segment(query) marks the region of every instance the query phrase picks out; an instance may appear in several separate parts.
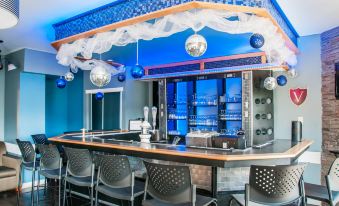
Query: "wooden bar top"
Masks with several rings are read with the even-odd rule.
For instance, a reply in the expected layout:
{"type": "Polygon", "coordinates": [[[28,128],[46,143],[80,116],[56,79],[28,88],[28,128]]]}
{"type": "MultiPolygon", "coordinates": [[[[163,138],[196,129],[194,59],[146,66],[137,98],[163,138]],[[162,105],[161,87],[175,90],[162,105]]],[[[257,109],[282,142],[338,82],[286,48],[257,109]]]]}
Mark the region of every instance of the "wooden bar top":
{"type": "Polygon", "coordinates": [[[278,139],[273,141],[273,143],[260,149],[249,148],[244,150],[237,150],[227,151],[219,149],[214,150],[202,148],[192,148],[181,145],[176,145],[156,143],[143,143],[131,140],[118,140],[113,136],[120,135],[126,135],[126,137],[133,135],[138,135],[134,132],[118,131],[111,132],[87,134],[83,140],[82,134],[78,133],[72,134],[66,134],[48,139],[55,144],[61,144],[70,147],[87,148],[94,151],[100,151],[133,156],[144,158],[156,159],[173,161],[196,164],[211,166],[227,167],[228,166],[244,166],[252,164],[254,162],[271,164],[278,163],[280,159],[282,163],[287,163],[295,160],[304,152],[308,149],[313,142],[312,140],[304,140],[298,143],[293,143],[289,140],[278,139]]]}

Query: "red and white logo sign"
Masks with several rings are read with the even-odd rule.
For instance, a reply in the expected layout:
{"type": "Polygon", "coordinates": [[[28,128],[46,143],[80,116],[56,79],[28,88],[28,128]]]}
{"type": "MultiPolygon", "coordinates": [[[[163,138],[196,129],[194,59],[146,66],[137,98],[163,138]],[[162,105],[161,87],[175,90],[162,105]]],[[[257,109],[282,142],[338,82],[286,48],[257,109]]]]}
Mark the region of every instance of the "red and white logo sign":
{"type": "Polygon", "coordinates": [[[290,89],[290,97],[293,103],[297,105],[298,106],[302,104],[306,99],[307,95],[307,90],[306,88],[302,89],[300,88],[296,88],[298,89],[290,89]]]}

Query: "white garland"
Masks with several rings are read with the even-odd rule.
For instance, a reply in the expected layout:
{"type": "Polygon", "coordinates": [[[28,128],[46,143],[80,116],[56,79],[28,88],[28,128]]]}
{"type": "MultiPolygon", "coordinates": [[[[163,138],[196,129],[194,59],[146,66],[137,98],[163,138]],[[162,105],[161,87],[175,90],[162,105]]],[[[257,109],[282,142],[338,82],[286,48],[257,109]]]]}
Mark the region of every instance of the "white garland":
{"type": "Polygon", "coordinates": [[[155,38],[166,37],[176,33],[184,31],[191,28],[195,31],[199,31],[205,27],[208,27],[217,31],[233,34],[255,33],[259,33],[263,35],[265,39],[265,43],[261,50],[265,51],[270,62],[281,64],[285,62],[292,66],[296,65],[297,61],[295,53],[286,46],[285,41],[281,33],[278,32],[278,28],[268,18],[237,12],[233,12],[221,10],[214,10],[205,9],[189,11],[168,15],[156,20],[152,23],[144,22],[116,29],[115,31],[99,33],[90,38],[80,39],[68,44],[63,44],[60,48],[57,55],[57,59],[59,63],[65,66],[76,66],[82,69],[92,69],[88,65],[74,58],[80,54],[85,58],[91,59],[93,53],[101,54],[107,52],[114,46],[123,46],[135,42],[139,39],[146,40],[151,40],[155,38]],[[228,19],[236,17],[239,20],[230,20],[228,19]]]}

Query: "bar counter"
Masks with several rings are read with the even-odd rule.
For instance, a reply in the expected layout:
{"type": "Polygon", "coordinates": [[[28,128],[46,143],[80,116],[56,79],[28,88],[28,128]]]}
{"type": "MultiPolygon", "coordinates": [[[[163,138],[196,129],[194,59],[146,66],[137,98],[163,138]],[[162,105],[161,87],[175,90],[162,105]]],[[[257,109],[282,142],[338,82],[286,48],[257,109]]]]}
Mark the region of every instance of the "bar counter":
{"type": "MultiPolygon", "coordinates": [[[[304,153],[314,141],[308,140],[304,140],[298,143],[293,143],[289,140],[275,140],[271,143],[259,149],[253,148],[248,148],[244,150],[229,150],[214,148],[194,148],[183,145],[174,145],[164,142],[141,143],[139,137],[140,132],[116,131],[108,132],[86,133],[84,137],[81,133],[65,134],[48,139],[53,143],[69,147],[82,148],[90,149],[89,150],[149,159],[156,160],[173,162],[173,164],[182,163],[193,165],[194,170],[199,170],[194,178],[195,174],[193,174],[193,182],[196,178],[197,182],[205,179],[201,185],[205,190],[209,190],[214,198],[216,197],[220,183],[220,176],[218,180],[218,174],[227,173],[229,175],[233,168],[246,168],[254,164],[273,165],[286,164],[290,164],[296,161],[300,155],[304,153]]],[[[243,178],[246,183],[248,177],[246,175],[243,178]]],[[[235,170],[235,175],[242,176],[236,172],[235,170]]]]}
{"type": "Polygon", "coordinates": [[[207,148],[199,148],[187,147],[183,145],[175,145],[163,143],[143,143],[136,141],[138,133],[122,131],[114,131],[116,132],[95,133],[91,134],[87,133],[84,139],[81,133],[70,134],[66,134],[48,139],[53,143],[71,147],[83,148],[87,148],[94,151],[99,151],[144,158],[154,159],[194,164],[216,167],[233,167],[237,166],[241,167],[248,166],[252,164],[289,164],[298,158],[303,152],[309,148],[313,141],[307,139],[295,144],[288,140],[275,140],[271,144],[259,149],[250,148],[243,150],[230,150],[207,148]]]}

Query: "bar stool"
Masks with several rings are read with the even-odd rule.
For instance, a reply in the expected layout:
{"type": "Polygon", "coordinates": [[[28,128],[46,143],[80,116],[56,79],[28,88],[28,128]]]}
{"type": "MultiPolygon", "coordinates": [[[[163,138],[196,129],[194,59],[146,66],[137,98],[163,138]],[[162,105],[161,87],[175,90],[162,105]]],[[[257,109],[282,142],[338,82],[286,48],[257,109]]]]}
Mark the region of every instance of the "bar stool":
{"type": "Polygon", "coordinates": [[[245,195],[241,194],[233,195],[230,205],[234,199],[238,204],[247,206],[250,205],[287,205],[293,203],[297,201],[303,201],[304,195],[304,191],[302,177],[306,164],[297,164],[295,165],[265,166],[259,166],[253,165],[250,169],[250,175],[249,184],[246,184],[245,189],[245,195]]]}
{"type": "Polygon", "coordinates": [[[144,192],[144,188],[145,184],[137,180],[136,182],[134,172],[132,172],[128,158],[126,156],[104,155],[97,155],[97,160],[99,165],[99,169],[97,179],[96,190],[96,194],[95,205],[98,206],[98,193],[104,194],[104,195],[118,199],[130,201],[132,206],[134,205],[134,201],[136,197],[141,196],[144,192]]]}
{"type": "Polygon", "coordinates": [[[35,151],[31,142],[27,141],[22,141],[18,139],[16,139],[19,149],[22,155],[21,160],[22,162],[20,166],[19,182],[18,183],[19,192],[20,194],[20,189],[22,185],[22,174],[24,170],[27,170],[32,171],[32,177],[31,196],[31,205],[35,204],[34,203],[34,197],[35,177],[35,172],[39,167],[39,161],[36,157],[35,151]]]}
{"type": "MultiPolygon", "coordinates": [[[[62,159],[56,146],[54,145],[42,145],[41,144],[37,145],[37,147],[40,152],[41,156],[40,161],[40,167],[38,171],[38,179],[41,175],[45,177],[45,178],[52,179],[60,181],[59,182],[58,195],[59,193],[58,204],[60,206],[61,204],[61,186],[62,178],[65,176],[66,168],[62,167],[62,159]]],[[[37,194],[37,202],[39,206],[39,192],[37,194]]],[[[37,187],[38,192],[39,190],[40,182],[39,180],[37,187]]]]}
{"type": "Polygon", "coordinates": [[[190,170],[188,166],[166,165],[152,163],[144,161],[145,166],[147,171],[147,176],[144,197],[143,206],[164,206],[177,205],[184,206],[188,205],[199,206],[206,206],[212,204],[218,205],[216,199],[199,195],[196,194],[196,186],[192,184],[190,170]],[[153,199],[146,199],[148,193],[153,199]]]}
{"type": "Polygon", "coordinates": [[[333,163],[329,171],[328,175],[325,176],[326,182],[326,186],[318,185],[307,183],[305,183],[305,192],[306,198],[314,199],[320,201],[325,202],[331,205],[331,206],[335,206],[339,201],[339,158],[337,158],[333,163]]]}
{"type": "Polygon", "coordinates": [[[81,149],[69,148],[65,147],[64,149],[67,157],[67,163],[66,172],[64,180],[64,194],[63,205],[65,205],[66,193],[66,188],[67,182],[71,184],[76,185],[82,187],[88,187],[90,190],[90,200],[91,206],[93,206],[93,193],[94,187],[96,183],[96,178],[94,172],[95,167],[93,163],[92,157],[88,149],[81,149]]]}
{"type": "Polygon", "coordinates": [[[35,144],[48,145],[50,144],[48,140],[48,139],[45,134],[35,134],[30,136],[32,137],[32,138],[35,144]]]}

